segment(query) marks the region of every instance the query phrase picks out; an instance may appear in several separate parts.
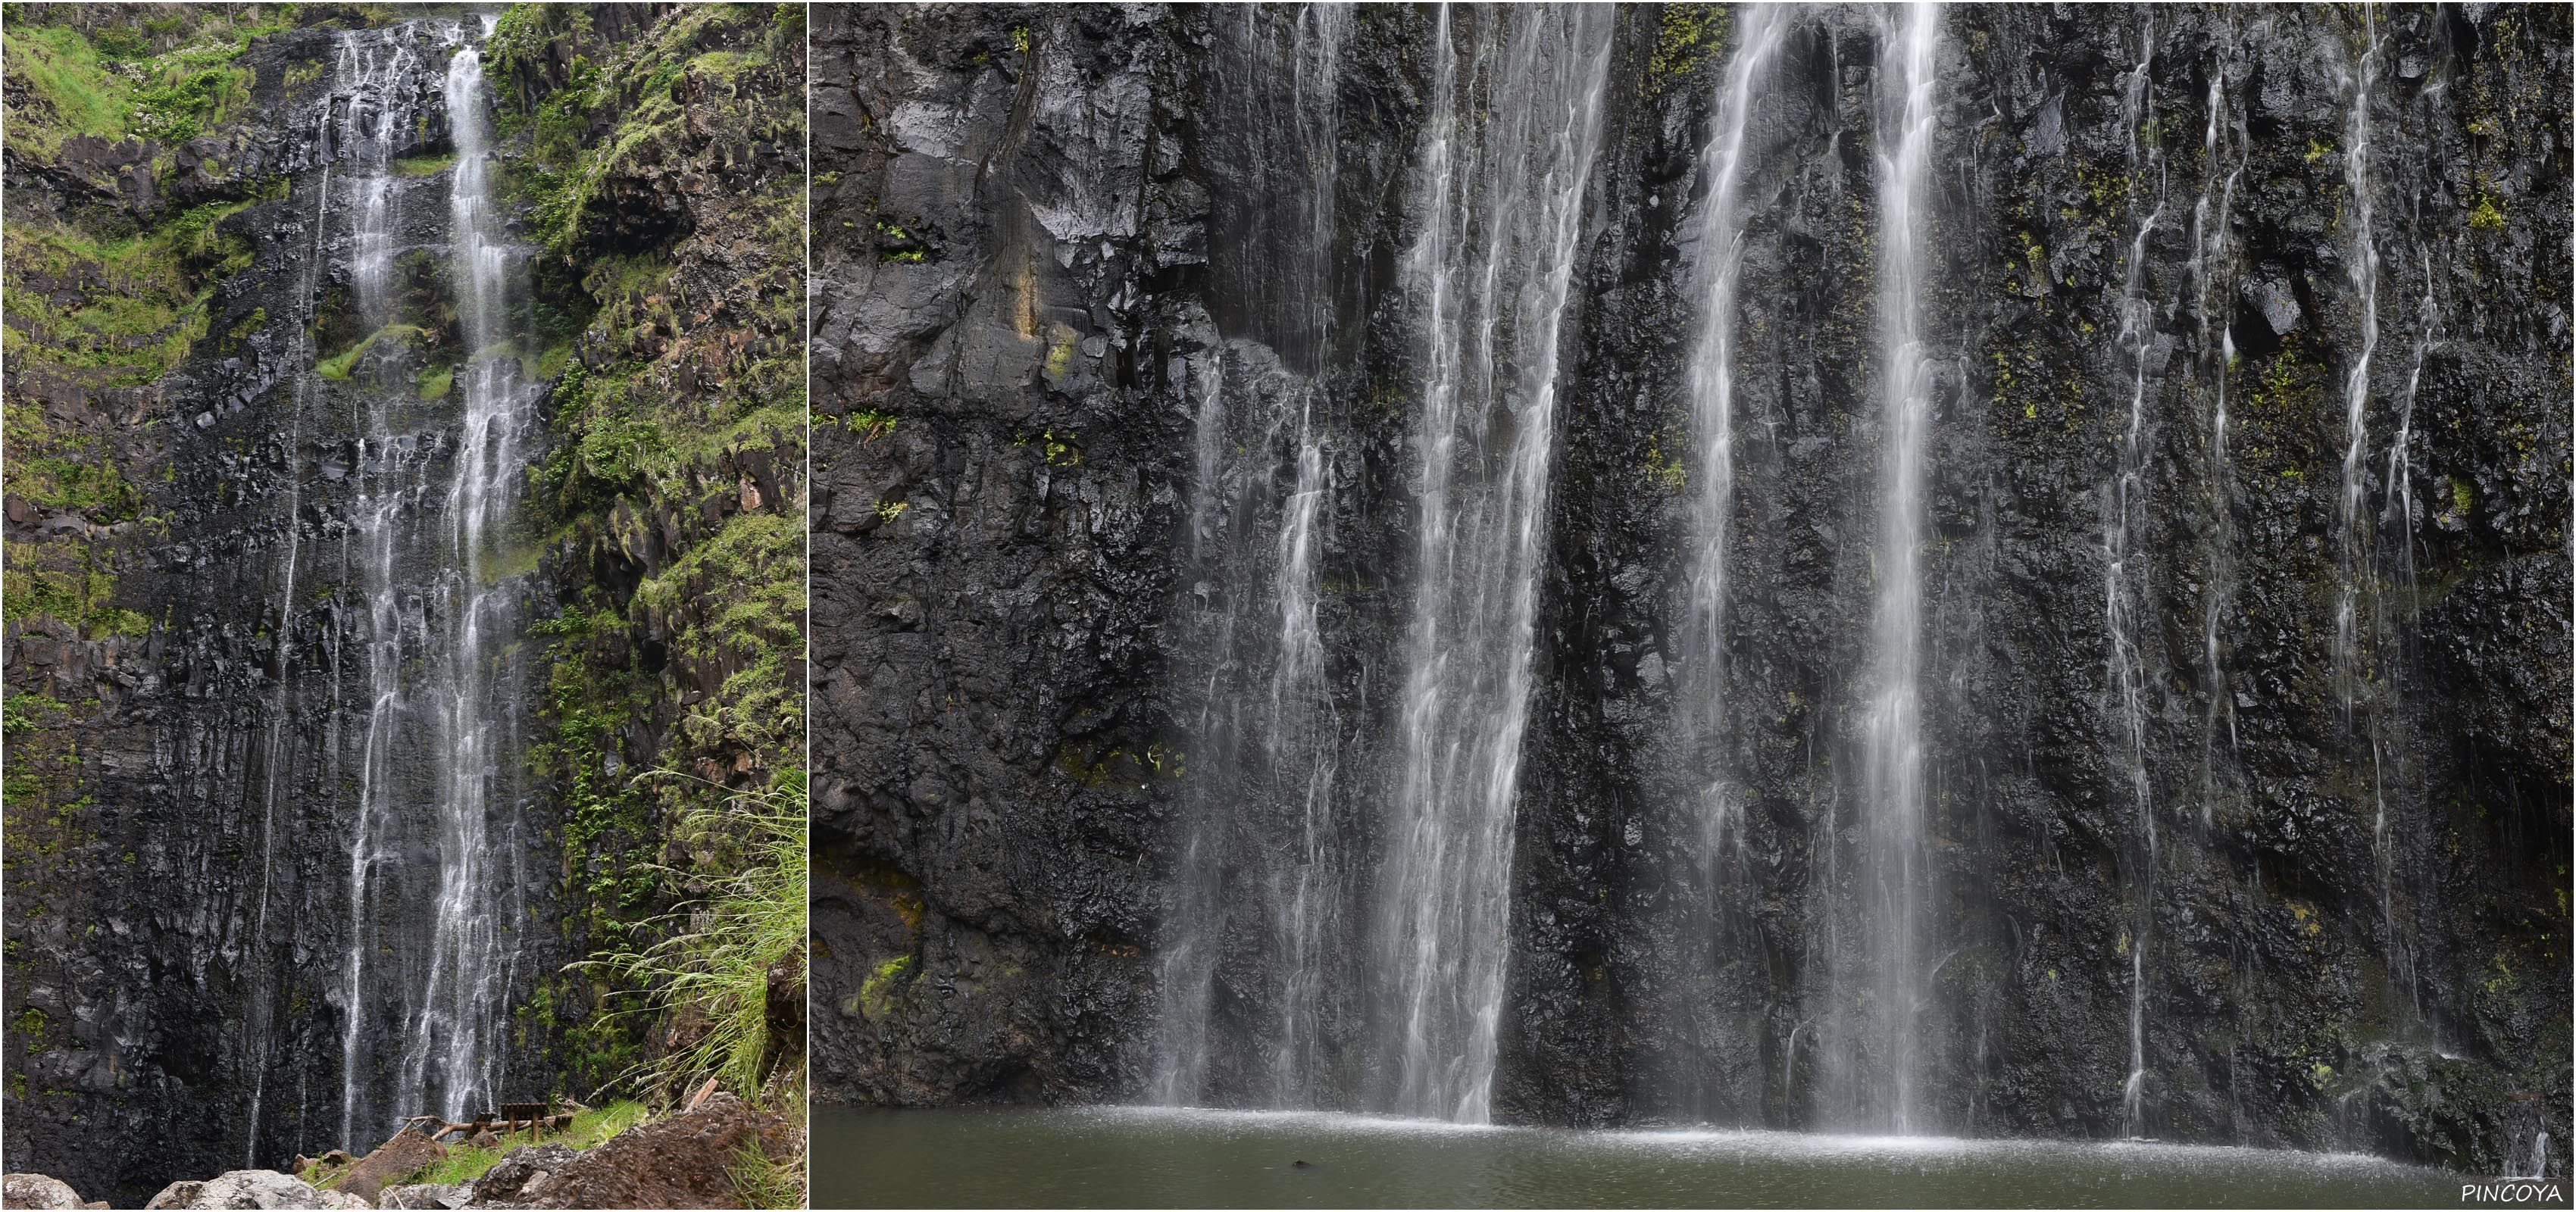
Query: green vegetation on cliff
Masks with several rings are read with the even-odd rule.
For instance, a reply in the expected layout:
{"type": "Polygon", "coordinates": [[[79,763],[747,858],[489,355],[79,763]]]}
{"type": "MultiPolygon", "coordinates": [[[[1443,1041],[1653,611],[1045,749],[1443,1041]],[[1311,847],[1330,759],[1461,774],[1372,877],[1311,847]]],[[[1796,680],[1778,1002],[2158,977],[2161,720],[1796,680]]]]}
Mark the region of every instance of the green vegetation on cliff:
{"type": "Polygon", "coordinates": [[[0,267],[0,352],[11,371],[0,413],[0,438],[10,454],[0,478],[11,501],[48,518],[42,530],[13,526],[7,545],[0,615],[13,622],[52,618],[86,639],[148,631],[147,615],[117,601],[118,544],[103,537],[154,526],[137,486],[154,443],[135,439],[159,422],[144,409],[106,404],[117,389],[149,387],[177,367],[208,334],[213,285],[249,265],[251,245],[226,221],[261,201],[283,195],[283,178],[221,180],[216,197],[182,207],[151,191],[129,192],[113,166],[130,162],[156,176],[170,172],[178,145],[239,116],[249,94],[250,70],[237,62],[254,39],[292,26],[296,6],[9,5],[0,52],[6,68],[5,117],[14,188],[5,216],[6,260],[0,267]],[[84,137],[85,157],[70,156],[67,144],[84,137]]]}
{"type": "Polygon", "coordinates": [[[753,1099],[801,1101],[802,1023],[771,1025],[765,1013],[789,987],[802,1000],[804,759],[803,12],[794,5],[693,5],[633,29],[613,10],[530,4],[506,12],[487,47],[508,190],[548,253],[533,314],[541,338],[566,354],[553,383],[549,454],[531,473],[530,538],[562,557],[558,615],[536,627],[550,654],[536,762],[565,790],[568,922],[602,951],[559,991],[565,1002],[624,1009],[564,1029],[589,1080],[616,1077],[645,1098],[667,1098],[706,1075],[753,1099]]]}
{"type": "Polygon", "coordinates": [[[87,136],[114,143],[132,137],[152,138],[171,150],[233,114],[249,100],[250,73],[235,62],[253,39],[294,26],[297,6],[290,4],[165,5],[39,5],[11,5],[6,11],[6,39],[0,43],[10,81],[6,109],[10,145],[22,153],[51,158],[70,137],[87,136]]]}

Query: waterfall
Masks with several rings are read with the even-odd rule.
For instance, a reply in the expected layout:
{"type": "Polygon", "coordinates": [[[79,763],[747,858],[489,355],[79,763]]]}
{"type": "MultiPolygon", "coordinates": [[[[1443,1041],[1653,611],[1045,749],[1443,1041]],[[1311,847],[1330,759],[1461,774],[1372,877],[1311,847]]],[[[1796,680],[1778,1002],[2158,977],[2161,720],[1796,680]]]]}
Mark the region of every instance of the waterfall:
{"type": "Polygon", "coordinates": [[[2153,920],[2157,841],[2147,757],[2146,675],[2136,625],[2143,576],[2132,568],[2132,529],[2146,522],[2143,479],[2148,366],[2155,337],[2151,304],[2146,295],[2148,245],[2164,209],[2161,149],[2140,145],[2141,131],[2153,120],[2149,74],[2153,60],[2154,25],[2151,18],[2142,31],[2141,59],[2129,78],[2123,113],[2130,134],[2128,180],[2133,206],[2150,170],[2156,175],[2158,199],[2142,220],[2130,245],[2117,344],[2133,363],[2131,396],[2113,480],[2106,491],[2108,520],[2105,539],[2106,623],[2110,687],[2118,708],[2118,723],[2143,852],[2143,865],[2134,875],[2134,918],[2126,948],[2131,965],[2130,1066],[2123,1093],[2124,1135],[2144,1136],[2145,1028],[2145,962],[2153,920]]]}
{"type": "Polygon", "coordinates": [[[1175,384],[1195,400],[1191,565],[1198,578],[1186,609],[1203,655],[1191,792],[1172,942],[1161,959],[1155,1101],[1176,1106],[1208,1099],[1273,1107],[1311,1107],[1317,1096],[1322,995],[1339,866],[1331,844],[1340,740],[1325,672],[1319,568],[1332,485],[1327,374],[1332,370],[1338,66],[1354,13],[1346,4],[1307,4],[1281,14],[1248,7],[1220,32],[1240,68],[1224,81],[1218,120],[1244,125],[1245,179],[1261,183],[1229,218],[1226,270],[1238,279],[1228,325],[1260,334],[1202,353],[1175,384]],[[1261,956],[1259,1023],[1217,1023],[1212,1003],[1230,927],[1255,934],[1261,956]],[[1259,902],[1236,913],[1226,894],[1228,872],[1259,902]],[[1237,1063],[1218,1066],[1219,1036],[1231,1036],[1237,1063]]]}
{"type": "Polygon", "coordinates": [[[2360,324],[2360,346],[2346,375],[2346,440],[2337,517],[2337,588],[2333,661],[2347,729],[2351,728],[2361,673],[2356,633],[2357,601],[2362,581],[2371,574],[2371,556],[2358,529],[2366,488],[2366,423],[2371,365],[2379,338],[2376,299],[2379,268],[2369,170],[2372,125],[2370,115],[2379,49],[2374,14],[2364,9],[2364,48],[2356,63],[2343,163],[2354,228],[2354,248],[2348,267],[2360,324]]]}
{"type": "Polygon", "coordinates": [[[2515,1157],[2509,1154],[2505,1163],[2502,1177],[2509,1180],[2520,1179],[2548,1179],[2548,1152],[2549,1136],[2546,1131],[2539,1131],[2534,1135],[2528,1153],[2523,1157],[2515,1157]]]}
{"type": "Polygon", "coordinates": [[[517,252],[505,243],[489,182],[491,160],[479,49],[468,41],[451,56],[443,90],[456,154],[450,182],[450,266],[466,360],[452,379],[462,410],[443,511],[442,565],[431,591],[433,613],[445,630],[442,658],[427,693],[444,760],[437,772],[436,830],[439,865],[428,973],[420,991],[404,1065],[404,1088],[432,1098],[452,1117],[499,1095],[502,1012],[516,946],[502,936],[520,927],[515,805],[506,797],[519,764],[506,650],[518,636],[517,584],[494,574],[495,545],[528,456],[522,432],[533,418],[533,393],[523,376],[510,314],[515,275],[525,272],[517,252]]]}
{"type": "MultiPolygon", "coordinates": [[[[1157,962],[1158,1045],[1150,1098],[1161,1106],[1191,1105],[1204,1095],[1209,1054],[1214,973],[1221,937],[1224,804],[1197,803],[1176,868],[1176,885],[1170,915],[1175,927],[1157,962]]],[[[1212,542],[1224,491],[1221,469],[1226,433],[1223,364],[1209,355],[1175,384],[1185,399],[1195,397],[1193,437],[1194,475],[1190,514],[1190,567],[1197,572],[1212,572],[1211,561],[1224,545],[1212,542]]],[[[1223,718],[1224,654],[1231,649],[1232,611],[1209,610],[1202,578],[1183,607],[1186,615],[1212,653],[1203,676],[1196,684],[1202,706],[1191,733],[1209,784],[1230,775],[1235,765],[1221,748],[1232,744],[1230,719],[1223,718]]],[[[1217,792],[1232,799],[1230,786],[1217,792]]]]}
{"type": "MultiPolygon", "coordinates": [[[[289,490],[285,524],[286,550],[275,628],[271,638],[276,690],[263,750],[263,828],[258,844],[260,856],[259,892],[249,955],[254,989],[244,1020],[253,1088],[245,1128],[245,1166],[256,1166],[274,1011],[268,971],[259,961],[267,955],[268,913],[273,881],[279,765],[289,707],[288,663],[293,651],[292,634],[302,513],[301,472],[302,422],[312,375],[297,374],[285,449],[285,479],[289,490]]],[[[290,355],[292,365],[309,365],[315,358],[313,330],[319,297],[317,279],[330,213],[331,190],[332,102],[326,94],[315,133],[324,155],[315,197],[312,239],[297,290],[306,310],[290,355]]],[[[350,35],[342,34],[335,64],[334,88],[348,76],[350,35]]]]}
{"type": "MultiPolygon", "coordinates": [[[[2374,640],[2383,653],[2382,714],[2389,714],[2399,698],[2405,668],[2398,624],[2390,615],[2394,602],[2402,600],[2411,627],[2420,609],[2414,541],[2416,504],[2411,488],[2413,419],[2427,356],[2440,340],[2440,313],[2434,291],[2434,275],[2429,255],[2419,248],[2419,258],[2424,262],[2425,288],[2418,308],[2419,336],[2399,407],[2398,424],[2389,446],[2380,529],[2395,531],[2394,588],[2374,596],[2374,640]]],[[[2396,850],[2387,809],[2387,781],[2374,769],[2373,843],[2378,869],[2381,922],[2386,947],[2388,980],[2420,1017],[2420,994],[2414,978],[2414,958],[2399,924],[2395,902],[2396,850]]],[[[2403,780],[2406,748],[2399,746],[2395,760],[2403,780]]],[[[2379,753],[2379,740],[2374,736],[2374,757],[2379,753]]]]}
{"type": "MultiPolygon", "coordinates": [[[[363,1148],[358,1132],[367,1091],[361,1076],[369,948],[366,930],[373,822],[381,807],[377,801],[381,748],[401,657],[393,580],[392,522],[409,498],[397,488],[381,501],[371,494],[370,436],[387,428],[383,392],[362,392],[353,402],[356,498],[352,512],[352,538],[361,548],[359,569],[370,625],[365,644],[369,683],[369,725],[361,753],[349,869],[349,947],[345,965],[340,1140],[347,1148],[363,1148]]],[[[398,111],[391,94],[417,71],[414,41],[404,26],[390,36],[359,41],[359,35],[343,35],[343,79],[352,63],[357,68],[335,153],[346,166],[352,193],[351,280],[360,326],[372,332],[394,319],[393,275],[399,212],[394,179],[387,168],[398,111]]],[[[374,459],[386,459],[385,442],[374,446],[374,459]]]]}
{"type": "Polygon", "coordinates": [[[2221,715],[2228,717],[2233,745],[2233,720],[2219,644],[2219,628],[2230,592],[2232,531],[2231,484],[2228,462],[2228,381],[2236,355],[2232,336],[2222,318],[2218,326],[2219,347],[2213,360],[2210,341],[2213,316],[2223,315],[2211,300],[2225,297],[2217,283],[2230,258],[2229,222],[2237,182],[2243,171],[2246,149],[2240,138],[2237,165],[2218,181],[2224,66],[2211,70],[2203,148],[2203,180],[2194,211],[2194,251],[2192,263],[2200,359],[2209,366],[2213,395],[2209,431],[2208,510],[2211,521],[2203,593],[2201,648],[2205,703],[2200,757],[2201,823],[2205,829],[2213,822],[2216,781],[2215,742],[2221,715]],[[2215,186],[2218,202],[2212,215],[2210,194],[2215,186]]]}
{"type": "MultiPolygon", "coordinates": [[[[2392,892],[2394,874],[2387,822],[2384,726],[2387,714],[2386,636],[2384,627],[2375,629],[2366,667],[2358,616],[2363,585],[2377,576],[2372,530],[2363,515],[2368,489],[2367,412],[2370,399],[2370,375],[2378,341],[2377,290],[2380,264],[2370,179],[2371,109],[2380,51],[2374,13],[2364,9],[2363,49],[2355,64],[2343,165],[2354,225],[2354,248],[2348,264],[2352,290],[2359,310],[2360,344],[2345,378],[2345,439],[2336,522],[2337,544],[2335,626],[2332,666],[2347,735],[2360,728],[2368,748],[2373,848],[2391,980],[2400,961],[2392,892]],[[2367,718],[2355,717],[2368,680],[2367,718]]],[[[2385,593],[2373,592],[2374,616],[2385,608],[2385,593]]]]}
{"type": "Polygon", "coordinates": [[[1420,235],[1402,263],[1403,285],[1421,325],[1414,585],[1373,954],[1383,1106],[1402,1113],[1476,1123],[1487,1122],[1505,979],[1514,802],[1529,698],[1549,477],[1555,439],[1559,351],[1583,229],[1583,198],[1598,144],[1613,14],[1594,8],[1475,10],[1462,22],[1445,6],[1437,17],[1431,113],[1419,170],[1420,235]]]}
{"type": "MultiPolygon", "coordinates": [[[[1941,16],[1937,4],[1913,4],[1883,40],[1879,213],[1883,418],[1879,433],[1880,526],[1874,553],[1867,700],[1861,712],[1864,822],[1860,873],[1867,902],[1864,947],[1870,1006],[1865,1030],[1886,1071],[1885,1101],[1849,1092],[1870,1120],[1906,1134],[1917,1130],[1922,1069],[1920,1020],[1927,1008],[1926,921],[1934,903],[1925,800],[1921,728],[1922,596],[1920,553],[1925,531],[1925,449],[1932,412],[1934,363],[1925,329],[1933,142],[1936,131],[1936,64],[1941,16]]],[[[1851,1015],[1860,995],[1839,972],[1835,1013],[1851,1015]]]]}
{"type": "MultiPolygon", "coordinates": [[[[1735,49],[1712,117],[1713,135],[1701,152],[1700,171],[1709,186],[1702,219],[1699,317],[1686,379],[1696,457],[1683,617],[1683,688],[1676,723],[1690,752],[1706,754],[1712,768],[1690,809],[1696,862],[1679,916],[1686,945],[1717,948],[1724,865],[1735,844],[1736,816],[1723,722],[1729,527],[1735,507],[1735,356],[1746,219],[1742,206],[1748,126],[1764,73],[1783,41],[1788,22],[1781,10],[1765,3],[1741,9],[1735,49]]],[[[1712,980],[1724,956],[1695,957],[1695,975],[1712,980]]],[[[1685,1090],[1704,1091],[1703,1074],[1672,1072],[1685,1090]]],[[[1684,998],[1698,998],[1705,988],[1681,990],[1684,998]]]]}
{"type": "MultiPolygon", "coordinates": [[[[1268,702],[1269,765],[1285,777],[1298,811],[1283,886],[1272,898],[1280,987],[1271,1080],[1272,1106],[1312,1106],[1318,1054],[1324,938],[1333,863],[1327,851],[1338,763],[1337,735],[1325,673],[1319,594],[1322,523],[1330,481],[1317,407],[1322,392],[1317,378],[1310,377],[1298,397],[1293,481],[1280,526],[1272,597],[1277,601],[1278,651],[1268,702]]],[[[1306,360],[1309,376],[1319,376],[1331,362],[1334,285],[1328,255],[1336,240],[1335,163],[1338,140],[1337,82],[1340,51],[1353,17],[1349,4],[1317,4],[1300,10],[1294,29],[1290,123],[1308,179],[1302,192],[1301,320],[1289,355],[1306,360]]]]}

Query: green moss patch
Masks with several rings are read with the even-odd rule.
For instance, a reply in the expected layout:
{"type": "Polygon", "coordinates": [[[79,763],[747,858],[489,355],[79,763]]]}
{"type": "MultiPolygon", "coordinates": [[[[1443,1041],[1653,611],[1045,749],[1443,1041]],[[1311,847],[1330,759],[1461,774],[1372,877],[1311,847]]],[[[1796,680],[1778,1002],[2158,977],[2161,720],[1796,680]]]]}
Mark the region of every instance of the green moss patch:
{"type": "Polygon", "coordinates": [[[428,344],[434,338],[426,328],[397,322],[384,325],[354,345],[318,361],[315,368],[324,377],[347,380],[356,362],[382,342],[396,342],[410,348],[428,344]]]}
{"type": "Polygon", "coordinates": [[[451,153],[436,155],[419,155],[398,157],[388,162],[388,166],[395,174],[407,176],[430,176],[446,170],[455,164],[457,157],[451,153]]]}

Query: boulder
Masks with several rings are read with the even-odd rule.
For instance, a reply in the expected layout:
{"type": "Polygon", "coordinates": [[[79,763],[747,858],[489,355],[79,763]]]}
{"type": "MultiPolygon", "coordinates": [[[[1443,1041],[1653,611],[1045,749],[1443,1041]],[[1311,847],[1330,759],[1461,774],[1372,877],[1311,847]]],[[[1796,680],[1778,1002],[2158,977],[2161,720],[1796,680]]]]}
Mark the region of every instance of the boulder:
{"type": "Polygon", "coordinates": [[[83,1207],[83,1202],[68,1184],[46,1175],[35,1173],[9,1173],[0,1176],[0,1208],[57,1209],[71,1209],[83,1207]]]}
{"type": "Polygon", "coordinates": [[[471,1188],[465,1184],[412,1184],[386,1187],[377,1197],[376,1207],[388,1209],[454,1209],[466,1206],[471,1196],[471,1188]]]}
{"type": "Polygon", "coordinates": [[[147,1212],[169,1209],[188,1209],[205,1183],[200,1180],[180,1180],[172,1182],[145,1204],[147,1212]]]}
{"type": "Polygon", "coordinates": [[[579,1151],[561,1144],[537,1144],[514,1148],[472,1185],[469,1201],[476,1206],[508,1206],[520,1200],[537,1197],[552,1180],[553,1176],[581,1156],[579,1151]]]}
{"type": "Polygon", "coordinates": [[[235,1170],[198,1184],[174,1183],[152,1201],[147,1208],[206,1209],[320,1209],[369,1205],[334,1202],[325,1196],[341,1194],[321,1191],[293,1176],[272,1170],[235,1170]],[[180,1189],[193,1186],[193,1190],[182,1193],[180,1189]]]}
{"type": "Polygon", "coordinates": [[[447,1155],[447,1149],[418,1125],[404,1128],[353,1165],[336,1185],[338,1190],[372,1202],[385,1187],[407,1178],[447,1155]]]}

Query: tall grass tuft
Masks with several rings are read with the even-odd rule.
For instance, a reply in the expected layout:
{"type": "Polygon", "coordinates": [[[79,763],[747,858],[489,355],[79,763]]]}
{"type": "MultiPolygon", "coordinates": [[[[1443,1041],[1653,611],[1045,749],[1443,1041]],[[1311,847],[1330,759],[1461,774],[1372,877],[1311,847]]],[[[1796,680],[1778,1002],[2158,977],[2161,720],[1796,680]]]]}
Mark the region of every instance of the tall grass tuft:
{"type": "Polygon", "coordinates": [[[763,1152],[756,1143],[746,1143],[736,1154],[737,1164],[727,1170],[728,1177],[744,1205],[751,1208],[778,1209],[800,1208],[806,1205],[805,1173],[799,1159],[775,1160],[763,1152]]]}
{"type": "MultiPolygon", "coordinates": [[[[792,772],[775,787],[761,791],[731,791],[719,805],[691,808],[682,819],[680,836],[736,856],[729,874],[670,872],[675,876],[693,876],[710,887],[708,896],[652,920],[637,935],[673,931],[645,948],[607,950],[571,967],[604,971],[639,1000],[612,1013],[658,1013],[681,1030],[679,1045],[659,1059],[642,1062],[622,1076],[675,1097],[686,1085],[713,1076],[721,1086],[756,1104],[780,1056],[802,1048],[802,1040],[772,1040],[767,1016],[772,969],[784,967],[803,984],[807,930],[807,794],[799,772],[792,772]]],[[[653,771],[642,778],[694,778],[672,771],[653,771]]]]}

